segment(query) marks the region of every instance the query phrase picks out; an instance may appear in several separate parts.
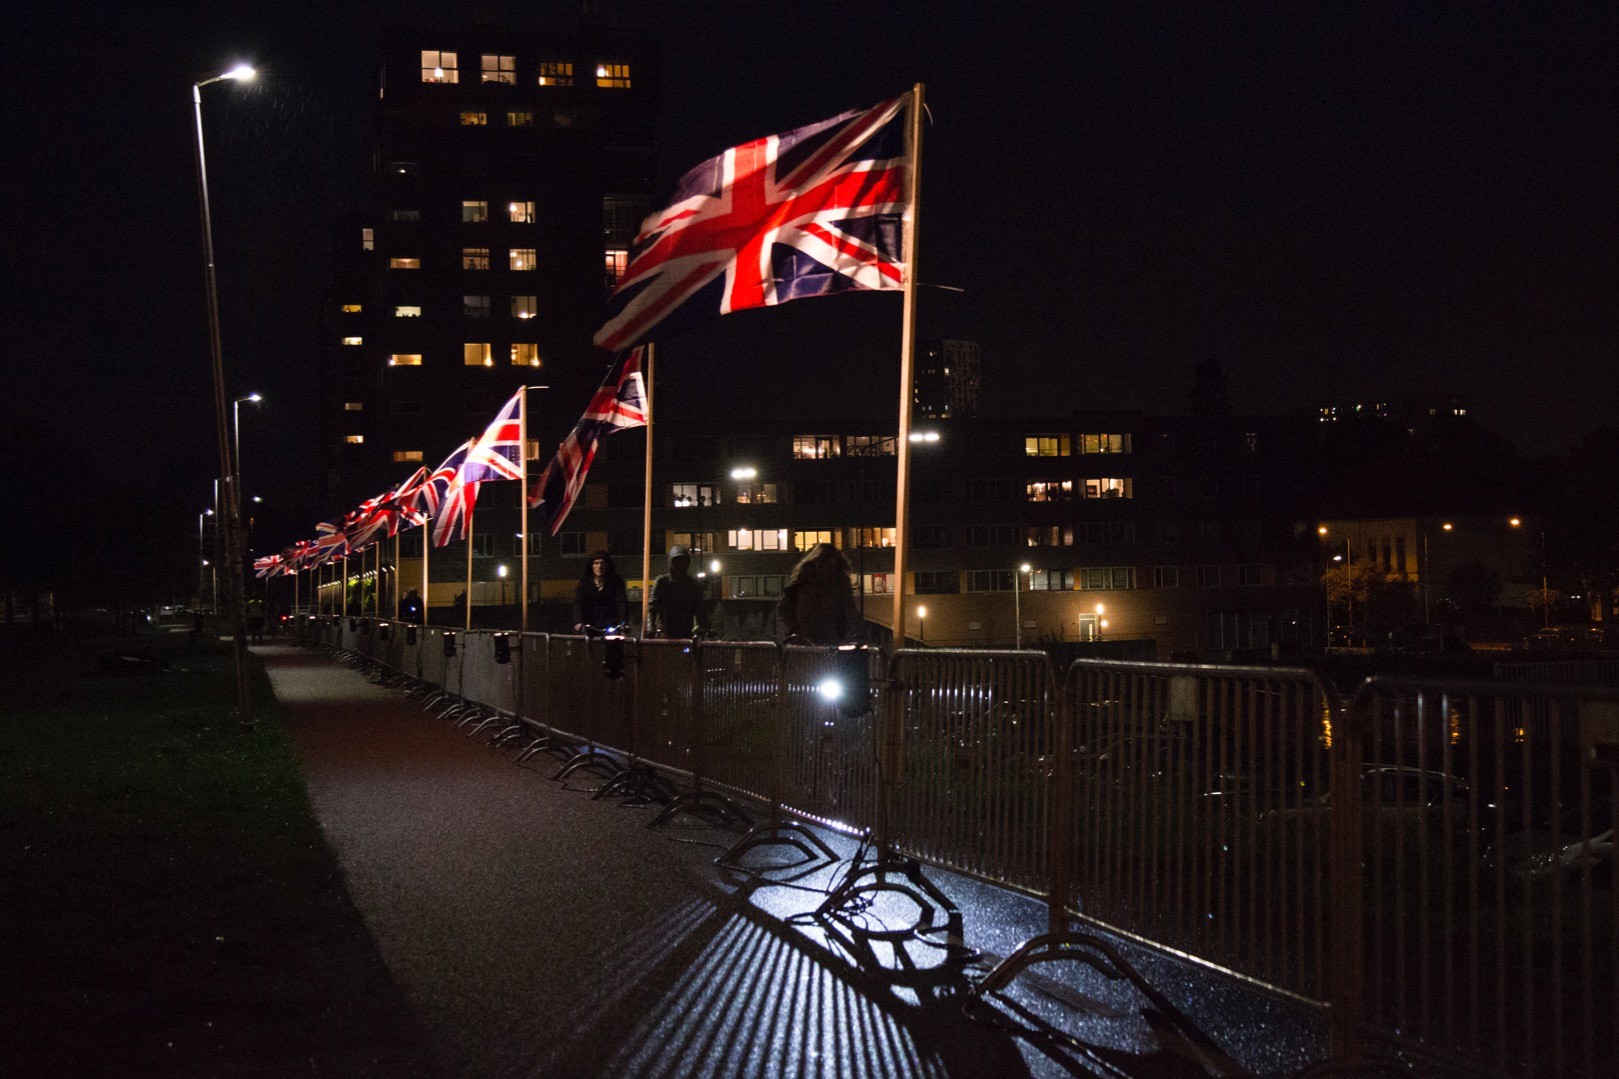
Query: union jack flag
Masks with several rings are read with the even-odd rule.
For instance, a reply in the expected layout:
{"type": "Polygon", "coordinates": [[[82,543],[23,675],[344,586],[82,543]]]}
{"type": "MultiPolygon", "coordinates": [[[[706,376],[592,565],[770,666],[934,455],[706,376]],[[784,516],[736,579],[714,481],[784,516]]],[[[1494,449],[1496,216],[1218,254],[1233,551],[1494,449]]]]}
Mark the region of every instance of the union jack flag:
{"type": "Polygon", "coordinates": [[[454,451],[436,468],[424,478],[414,491],[411,506],[416,513],[425,518],[437,517],[446,492],[452,482],[459,473],[462,464],[473,445],[473,441],[469,440],[454,451]]]}
{"type": "Polygon", "coordinates": [[[404,527],[413,527],[421,523],[423,518],[404,502],[426,476],[425,468],[420,468],[399,486],[364,502],[352,515],[357,521],[349,530],[351,546],[356,550],[365,548],[375,541],[396,535],[403,521],[404,527]]]}
{"type": "Polygon", "coordinates": [[[471,481],[482,482],[490,480],[516,480],[522,477],[522,453],[520,416],[524,391],[520,389],[502,408],[500,412],[473,445],[463,466],[471,481]]]}
{"type": "Polygon", "coordinates": [[[322,565],[347,556],[349,549],[348,537],[341,523],[321,522],[316,525],[317,537],[313,542],[314,554],[310,562],[311,566],[322,565]]]}
{"type": "Polygon", "coordinates": [[[609,301],[609,318],[593,340],[602,349],[621,350],[634,344],[675,313],[728,312],[846,291],[903,288],[906,271],[901,235],[909,188],[902,115],[907,97],[730,148],[684,175],[669,206],[646,218],[631,250],[629,262],[609,301]]]}
{"type": "Polygon", "coordinates": [[[255,559],[254,564],[256,578],[265,578],[279,575],[286,572],[280,554],[273,554],[255,559]]]}
{"type": "Polygon", "coordinates": [[[582,489],[601,434],[646,425],[646,399],[641,371],[642,349],[637,348],[615,363],[578,424],[562,443],[529,492],[529,505],[538,511],[544,526],[552,536],[557,533],[582,489]]]}
{"type": "Polygon", "coordinates": [[[295,573],[311,567],[311,559],[315,552],[315,544],[311,541],[301,540],[295,542],[281,552],[282,563],[286,566],[291,567],[295,573]]]}

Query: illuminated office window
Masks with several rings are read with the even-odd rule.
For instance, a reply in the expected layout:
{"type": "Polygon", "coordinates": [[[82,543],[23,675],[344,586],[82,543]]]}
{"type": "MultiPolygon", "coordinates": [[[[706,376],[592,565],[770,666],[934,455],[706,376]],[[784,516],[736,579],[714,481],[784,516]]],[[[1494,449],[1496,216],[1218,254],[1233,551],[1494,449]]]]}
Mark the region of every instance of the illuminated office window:
{"type": "Polygon", "coordinates": [[[600,88],[631,88],[631,77],[630,64],[621,64],[599,63],[596,68],[596,85],[600,88]]]}
{"type": "Polygon", "coordinates": [[[510,298],[511,306],[511,317],[521,319],[528,319],[536,317],[537,311],[537,297],[533,295],[514,295],[510,298]]]}
{"type": "Polygon", "coordinates": [[[422,354],[411,354],[397,353],[390,356],[388,366],[418,366],[422,365],[422,354]]]}
{"type": "Polygon", "coordinates": [[[488,270],[490,266],[490,249],[486,247],[463,247],[462,252],[462,270],[488,270]]]}
{"type": "Polygon", "coordinates": [[[399,270],[417,270],[421,268],[421,259],[413,257],[397,257],[389,259],[389,268],[399,270]]]}
{"type": "Polygon", "coordinates": [[[534,125],[534,115],[532,111],[524,110],[511,110],[506,113],[506,122],[508,127],[530,127],[534,125]]]}
{"type": "Polygon", "coordinates": [[[533,201],[513,201],[508,204],[508,215],[511,223],[533,223],[535,219],[535,205],[533,201]]]}
{"type": "Polygon", "coordinates": [[[487,342],[469,342],[463,344],[464,365],[488,367],[492,365],[492,344],[487,342]]]}
{"type": "Polygon", "coordinates": [[[422,50],[421,57],[422,81],[428,83],[450,84],[458,82],[458,62],[457,53],[453,52],[433,50],[422,50]]]}
{"type": "Polygon", "coordinates": [[[536,249],[532,248],[512,248],[509,252],[509,268],[514,271],[527,271],[535,269],[537,264],[536,249]]]}
{"type": "Polygon", "coordinates": [[[489,220],[489,203],[485,200],[462,200],[462,223],[483,223],[489,220]]]}
{"type": "Polygon", "coordinates": [[[396,463],[408,463],[413,462],[420,463],[423,459],[423,451],[419,450],[397,450],[392,453],[392,460],[396,463]]]}
{"type": "Polygon", "coordinates": [[[346,444],[352,444],[356,445],[364,443],[364,436],[359,434],[350,434],[343,437],[346,444]]]}
{"type": "Polygon", "coordinates": [[[488,114],[480,110],[461,110],[459,114],[459,121],[461,126],[488,126],[488,114]]]}
{"type": "Polygon", "coordinates": [[[512,365],[539,367],[542,363],[537,343],[511,343],[510,348],[510,357],[512,365]]]}
{"type": "Polygon", "coordinates": [[[481,58],[481,82],[486,83],[496,83],[514,85],[516,81],[514,56],[483,54],[481,58]]]}
{"type": "Polygon", "coordinates": [[[348,336],[342,338],[342,344],[346,346],[359,346],[363,344],[363,338],[358,336],[348,336]]]}
{"type": "Polygon", "coordinates": [[[355,313],[361,313],[362,309],[362,305],[356,303],[352,304],[346,303],[341,305],[340,309],[342,313],[350,314],[355,313]]]}
{"type": "Polygon", "coordinates": [[[573,62],[543,61],[539,63],[538,85],[552,87],[570,87],[574,85],[574,67],[573,62]]]}
{"type": "Polygon", "coordinates": [[[396,305],[394,309],[394,316],[397,318],[416,318],[421,316],[422,312],[421,306],[417,305],[396,305]]]}

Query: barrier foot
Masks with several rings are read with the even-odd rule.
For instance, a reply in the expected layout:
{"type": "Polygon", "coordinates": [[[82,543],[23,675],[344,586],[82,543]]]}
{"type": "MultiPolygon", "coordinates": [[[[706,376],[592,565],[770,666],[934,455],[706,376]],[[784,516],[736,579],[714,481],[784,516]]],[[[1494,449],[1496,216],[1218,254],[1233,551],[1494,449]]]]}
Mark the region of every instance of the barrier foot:
{"type": "Polygon", "coordinates": [[[514,759],[514,763],[521,764],[540,753],[553,750],[570,751],[572,746],[550,733],[536,736],[514,759]]]}
{"type": "Polygon", "coordinates": [[[1008,985],[1022,972],[1039,963],[1073,960],[1090,965],[1111,980],[1125,980],[1131,983],[1175,1029],[1186,1042],[1186,1046],[1212,1074],[1219,1076],[1244,1074],[1241,1068],[1233,1061],[1173,1003],[1151,986],[1144,976],[1107,941],[1096,935],[1071,930],[1063,932],[1042,934],[1024,943],[967,991],[964,1007],[1008,985]]]}
{"type": "Polygon", "coordinates": [[[524,728],[521,723],[510,723],[499,731],[486,744],[491,747],[503,747],[518,736],[524,728]]]}
{"type": "Polygon", "coordinates": [[[711,791],[690,791],[676,796],[647,824],[650,829],[667,823],[680,813],[704,811],[714,814],[723,825],[730,818],[750,828],[754,825],[751,818],[727,797],[711,791]]]}
{"type": "Polygon", "coordinates": [[[582,769],[592,767],[609,770],[610,775],[615,776],[622,770],[621,765],[613,757],[592,748],[577,752],[551,779],[561,780],[582,769]]]}
{"type": "Polygon", "coordinates": [[[781,845],[792,847],[801,852],[808,861],[822,859],[832,864],[839,860],[838,855],[810,828],[795,821],[777,821],[766,824],[754,826],[726,851],[714,860],[719,867],[749,872],[764,869],[797,868],[790,865],[747,866],[740,863],[740,857],[755,847],[781,845]]]}
{"type": "Polygon", "coordinates": [[[870,898],[882,892],[898,892],[913,901],[922,913],[922,918],[916,925],[892,930],[859,928],[858,933],[864,937],[895,942],[933,934],[942,929],[945,935],[945,949],[948,960],[960,962],[971,958],[973,954],[965,945],[962,914],[956,904],[927,877],[919,861],[884,850],[873,863],[851,870],[815,911],[816,918],[848,918],[869,904],[870,898]],[[934,910],[944,914],[943,925],[935,925],[934,910]],[[910,886],[897,884],[893,878],[900,878],[910,886]]]}
{"type": "Polygon", "coordinates": [[[671,796],[662,779],[652,767],[642,764],[637,764],[626,768],[596,791],[592,796],[593,800],[600,800],[611,797],[626,797],[630,804],[644,804],[652,802],[663,804],[671,801],[671,796]]]}

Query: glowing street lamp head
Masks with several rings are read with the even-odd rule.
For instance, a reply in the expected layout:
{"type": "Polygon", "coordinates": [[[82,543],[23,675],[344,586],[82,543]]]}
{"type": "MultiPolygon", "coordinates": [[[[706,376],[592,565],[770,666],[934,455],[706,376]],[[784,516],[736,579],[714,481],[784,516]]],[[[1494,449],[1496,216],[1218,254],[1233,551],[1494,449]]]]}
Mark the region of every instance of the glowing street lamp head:
{"type": "Polygon", "coordinates": [[[1328,534],[1328,528],[1324,525],[1319,525],[1317,531],[1319,535],[1324,536],[1328,534]]]}
{"type": "Polygon", "coordinates": [[[250,64],[239,64],[223,74],[221,78],[237,81],[250,81],[256,77],[256,71],[250,64]]]}
{"type": "Polygon", "coordinates": [[[734,468],[730,472],[731,478],[739,480],[751,480],[757,476],[757,471],[754,467],[748,466],[739,466],[734,468]]]}
{"type": "Polygon", "coordinates": [[[1105,613],[1105,606],[1101,603],[1097,603],[1095,607],[1096,614],[1100,616],[1105,613]]]}
{"type": "Polygon", "coordinates": [[[263,399],[262,395],[254,391],[243,399],[254,404],[260,403],[263,399]]]}
{"type": "Polygon", "coordinates": [[[1510,518],[1508,523],[1511,527],[1516,528],[1520,527],[1522,523],[1521,518],[1515,516],[1510,518]]]}
{"type": "Polygon", "coordinates": [[[842,697],[844,688],[841,682],[833,678],[827,678],[818,684],[817,691],[826,701],[835,702],[842,697]]]}
{"type": "Polygon", "coordinates": [[[917,611],[919,619],[925,619],[927,614],[927,610],[926,606],[918,606],[917,611]]]}
{"type": "Polygon", "coordinates": [[[1452,523],[1447,522],[1442,524],[1442,529],[1447,532],[1452,531],[1454,527],[1452,523]]]}
{"type": "Polygon", "coordinates": [[[1024,563],[1020,565],[1019,569],[1021,573],[1026,574],[1030,573],[1033,567],[1028,563],[1024,563]]]}
{"type": "Polygon", "coordinates": [[[501,578],[505,578],[508,573],[508,567],[504,564],[499,564],[497,567],[497,575],[501,578]]]}
{"type": "Polygon", "coordinates": [[[721,569],[721,563],[717,560],[712,560],[709,565],[711,572],[718,574],[721,569]]]}

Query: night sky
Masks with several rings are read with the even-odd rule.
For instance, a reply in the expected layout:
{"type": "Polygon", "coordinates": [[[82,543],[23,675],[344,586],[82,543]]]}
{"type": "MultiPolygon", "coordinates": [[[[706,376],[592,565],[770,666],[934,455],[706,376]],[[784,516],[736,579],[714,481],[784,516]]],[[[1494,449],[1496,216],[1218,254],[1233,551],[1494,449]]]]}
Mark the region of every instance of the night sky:
{"type": "MultiPolygon", "coordinates": [[[[932,115],[923,161],[921,280],[966,290],[923,292],[922,333],[980,340],[988,411],[1052,413],[1098,406],[1181,412],[1195,363],[1211,355],[1223,364],[1239,411],[1296,412],[1323,402],[1434,390],[1472,395],[1479,419],[1533,456],[1558,451],[1619,407],[1619,155],[1615,147],[1619,21],[1614,5],[1058,3],[991,6],[980,3],[666,3],[626,0],[591,7],[656,31],[663,51],[661,157],[665,181],[727,145],[873,103],[925,81],[932,115]]],[[[180,582],[193,567],[196,519],[216,470],[189,96],[191,82],[245,58],[261,66],[258,85],[204,90],[230,391],[266,393],[267,410],[242,416],[246,489],[269,498],[276,545],[304,535],[322,511],[314,466],[318,291],[324,279],[332,216],[362,191],[360,121],[374,82],[356,58],[357,15],[409,11],[409,5],[87,5],[28,16],[10,35],[7,310],[11,354],[0,367],[0,449],[13,482],[0,583],[72,574],[88,588],[146,566],[146,580],[180,582]]],[[[692,418],[838,396],[890,415],[896,389],[899,296],[863,294],[738,314],[660,344],[660,406],[692,418]]],[[[499,18],[502,4],[456,5],[455,11],[499,18]]]]}

